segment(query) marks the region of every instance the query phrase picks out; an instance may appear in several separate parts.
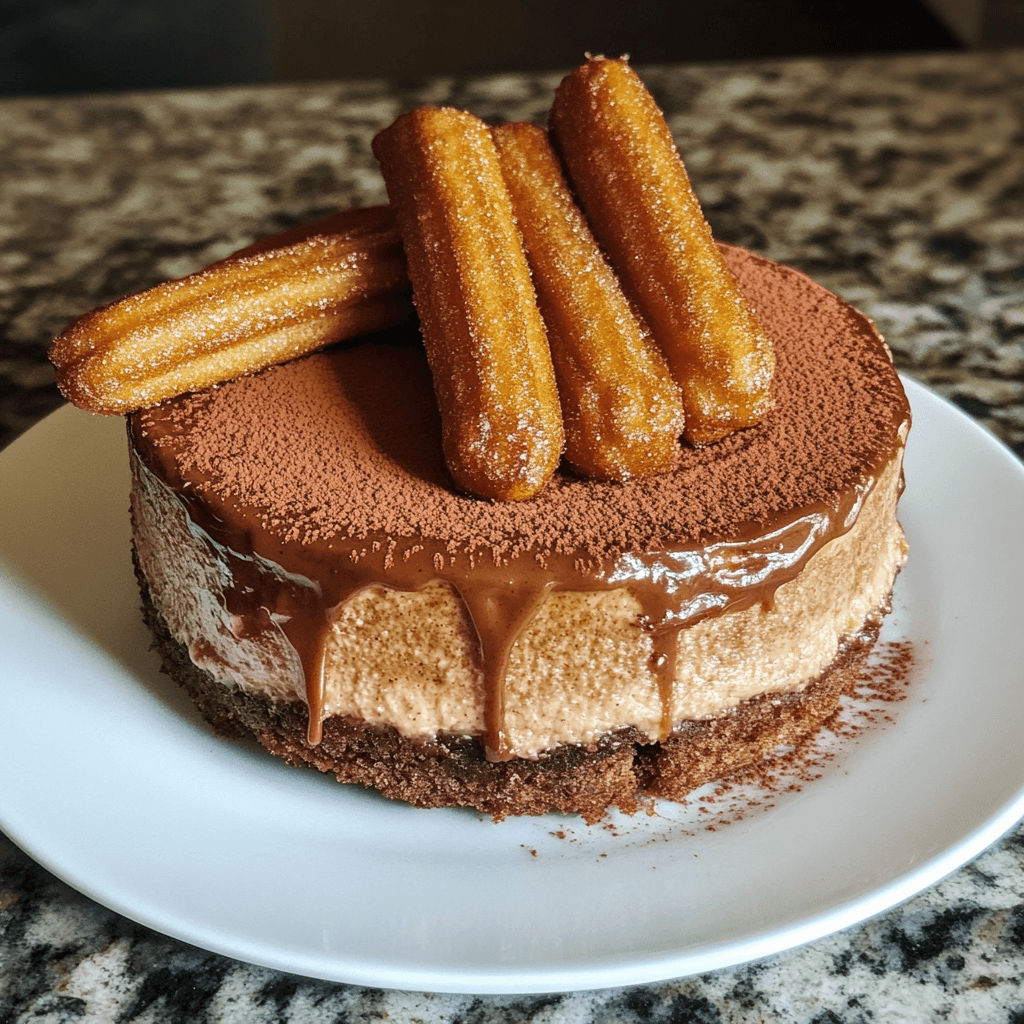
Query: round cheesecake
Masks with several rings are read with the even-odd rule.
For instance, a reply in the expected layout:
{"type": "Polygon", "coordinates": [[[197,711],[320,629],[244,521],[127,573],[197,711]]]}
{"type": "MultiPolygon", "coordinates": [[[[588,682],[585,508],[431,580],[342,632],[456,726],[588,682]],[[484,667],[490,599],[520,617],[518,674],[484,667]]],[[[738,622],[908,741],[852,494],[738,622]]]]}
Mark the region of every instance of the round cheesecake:
{"type": "Polygon", "coordinates": [[[910,411],[887,349],[868,319],[803,275],[739,249],[723,246],[731,270],[771,337],[777,358],[772,408],[760,423],[706,447],[681,446],[674,471],[621,484],[580,479],[565,469],[528,502],[489,502],[458,493],[445,468],[429,370],[415,338],[382,337],[324,352],[130,415],[132,522],[144,609],[169,673],[187,688],[211,723],[224,734],[252,733],[269,751],[420,806],[471,806],[496,817],[559,810],[596,820],[612,805],[631,813],[646,796],[676,799],[818,729],[850,687],[877,634],[907,548],[896,515],[910,411]]]}

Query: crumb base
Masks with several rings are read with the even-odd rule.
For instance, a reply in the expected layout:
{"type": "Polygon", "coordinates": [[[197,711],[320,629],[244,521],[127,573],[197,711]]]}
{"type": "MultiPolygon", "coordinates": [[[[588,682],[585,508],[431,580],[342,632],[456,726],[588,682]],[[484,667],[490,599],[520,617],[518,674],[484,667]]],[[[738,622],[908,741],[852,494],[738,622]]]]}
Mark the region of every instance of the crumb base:
{"type": "Polygon", "coordinates": [[[334,775],[341,782],[365,785],[388,797],[423,808],[468,807],[487,813],[497,821],[511,815],[580,814],[588,823],[600,820],[611,806],[632,815],[651,797],[680,801],[695,789],[770,757],[778,746],[792,746],[816,732],[837,709],[843,692],[852,692],[879,632],[880,616],[844,644],[839,656],[822,674],[798,693],[759,695],[716,718],[682,723],[666,741],[654,743],[633,727],[606,735],[594,748],[566,745],[537,760],[486,761],[482,744],[473,737],[441,736],[431,741],[403,737],[396,729],[335,716],[324,719],[322,743],[312,747],[307,741],[307,712],[304,702],[274,700],[263,695],[222,685],[191,661],[186,647],[174,638],[151,599],[146,581],[137,570],[143,599],[143,615],[152,632],[166,672],[187,691],[207,721],[222,736],[240,738],[251,734],[271,753],[294,765],[304,764],[334,775]]]}

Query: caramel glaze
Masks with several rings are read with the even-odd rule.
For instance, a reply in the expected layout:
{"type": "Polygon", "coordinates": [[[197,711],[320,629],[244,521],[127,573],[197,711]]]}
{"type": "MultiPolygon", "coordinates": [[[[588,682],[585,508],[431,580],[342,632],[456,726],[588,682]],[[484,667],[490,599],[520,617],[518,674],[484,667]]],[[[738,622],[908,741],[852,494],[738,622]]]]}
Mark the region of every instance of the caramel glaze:
{"type": "MultiPolygon", "coordinates": [[[[367,531],[354,538],[337,531],[330,535],[297,538],[270,523],[265,509],[246,504],[237,494],[214,493],[213,480],[191,467],[183,474],[173,442],[183,428],[159,409],[129,417],[129,440],[147,468],[172,487],[186,508],[194,533],[211,546],[232,577],[223,599],[239,636],[256,637],[269,630],[280,630],[297,652],[305,675],[311,745],[320,742],[324,705],[324,658],[327,638],[338,611],[354,594],[373,585],[414,592],[438,580],[450,585],[464,603],[478,638],[485,697],[485,748],[491,761],[513,758],[504,730],[504,674],[511,647],[552,591],[598,591],[624,587],[635,597],[642,609],[639,624],[653,640],[652,668],[658,680],[662,703],[661,737],[672,732],[671,698],[679,630],[699,620],[759,604],[770,608],[777,588],[798,575],[816,551],[851,527],[877,476],[903,445],[899,428],[909,420],[909,409],[881,342],[866,319],[796,272],[777,269],[791,276],[768,282],[769,291],[794,282],[820,307],[820,292],[848,313],[837,339],[814,340],[808,347],[849,344],[850,337],[871,350],[867,368],[857,361],[858,372],[885,373],[883,410],[871,410],[873,426],[867,449],[859,454],[859,476],[844,487],[821,487],[822,496],[730,525],[728,532],[642,549],[596,554],[592,547],[510,545],[508,558],[491,549],[459,550],[450,539],[367,531]]],[[[784,321],[766,317],[780,351],[779,373],[787,373],[786,339],[804,336],[805,315],[784,305],[784,321]]],[[[756,268],[777,266],[751,256],[756,268]]],[[[792,409],[778,408],[773,415],[794,416],[792,409]]],[[[799,393],[799,381],[781,389],[799,393]]],[[[794,432],[787,422],[779,436],[794,432]]],[[[797,403],[780,397],[779,407],[797,403]]]]}
{"type": "Polygon", "coordinates": [[[584,562],[579,556],[547,551],[539,562],[528,553],[498,565],[488,557],[478,560],[448,555],[446,542],[418,539],[397,552],[388,536],[317,542],[300,546],[281,545],[260,526],[258,517],[242,514],[227,521],[219,519],[193,494],[178,490],[194,529],[230,569],[231,581],[222,594],[238,638],[255,639],[268,630],[280,629],[297,652],[305,674],[310,744],[319,743],[324,701],[324,656],[327,636],[340,608],[359,591],[375,585],[412,592],[440,580],[450,585],[464,603],[478,638],[485,696],[485,745],[489,759],[502,760],[513,757],[505,738],[503,678],[511,647],[551,592],[561,590],[582,592],[626,588],[638,601],[642,610],[639,624],[653,639],[652,669],[658,679],[663,711],[662,739],[672,731],[671,697],[676,665],[676,639],[679,629],[699,620],[759,604],[770,608],[776,589],[799,574],[815,551],[853,525],[863,500],[874,483],[872,479],[850,492],[849,499],[838,510],[819,504],[758,530],[752,523],[743,535],[703,546],[623,555],[605,570],[584,562]]]}

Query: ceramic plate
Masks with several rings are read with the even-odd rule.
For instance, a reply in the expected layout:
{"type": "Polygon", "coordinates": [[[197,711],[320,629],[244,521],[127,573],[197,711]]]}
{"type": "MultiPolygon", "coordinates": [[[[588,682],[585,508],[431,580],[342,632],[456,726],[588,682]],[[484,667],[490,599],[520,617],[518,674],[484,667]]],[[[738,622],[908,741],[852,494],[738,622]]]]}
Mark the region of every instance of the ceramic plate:
{"type": "Polygon", "coordinates": [[[842,744],[821,779],[711,832],[698,804],[659,804],[656,817],[616,818],[594,827],[556,816],[494,823],[470,811],[419,811],[273,760],[255,747],[216,739],[159,669],[139,617],[130,561],[123,424],[65,407],[0,454],[0,707],[5,749],[0,764],[0,827],[29,854],[80,891],[128,917],[208,950],[297,974],[371,986],[483,993],[555,991],[643,983],[715,969],[785,949],[874,915],[939,879],[984,849],[1024,814],[1024,673],[1020,656],[1024,603],[1024,470],[1012,454],[954,408],[916,384],[908,383],[914,414],[901,516],[913,551],[882,638],[912,640],[917,662],[906,700],[894,707],[894,721],[842,744]]]}

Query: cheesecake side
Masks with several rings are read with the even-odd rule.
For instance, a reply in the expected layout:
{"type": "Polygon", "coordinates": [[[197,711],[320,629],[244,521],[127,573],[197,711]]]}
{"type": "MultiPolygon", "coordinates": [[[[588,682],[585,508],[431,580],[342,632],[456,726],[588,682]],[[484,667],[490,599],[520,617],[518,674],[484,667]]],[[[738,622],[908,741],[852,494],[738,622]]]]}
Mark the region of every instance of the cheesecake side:
{"type": "Polygon", "coordinates": [[[460,496],[447,478],[433,438],[428,379],[417,351],[370,344],[314,357],[131,416],[134,537],[147,614],[168,665],[219,729],[248,729],[274,752],[422,806],[469,805],[496,815],[563,810],[595,816],[599,801],[629,809],[645,794],[675,797],[819,727],[851,683],[878,630],[907,549],[896,516],[910,411],[884,344],[866,318],[801,274],[725,246],[732,270],[771,331],[779,359],[774,407],[761,424],[705,449],[680,448],[680,465],[666,476],[616,485],[559,475],[539,497],[511,508],[460,496]]]}

